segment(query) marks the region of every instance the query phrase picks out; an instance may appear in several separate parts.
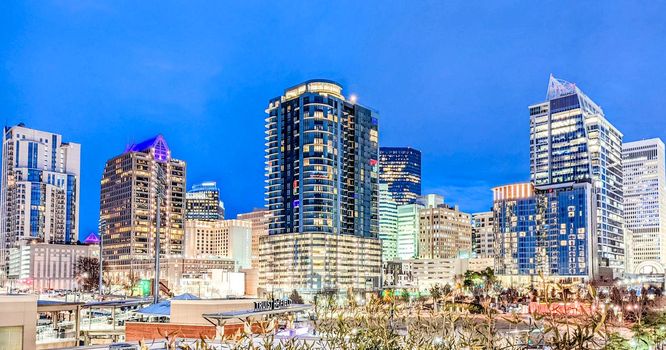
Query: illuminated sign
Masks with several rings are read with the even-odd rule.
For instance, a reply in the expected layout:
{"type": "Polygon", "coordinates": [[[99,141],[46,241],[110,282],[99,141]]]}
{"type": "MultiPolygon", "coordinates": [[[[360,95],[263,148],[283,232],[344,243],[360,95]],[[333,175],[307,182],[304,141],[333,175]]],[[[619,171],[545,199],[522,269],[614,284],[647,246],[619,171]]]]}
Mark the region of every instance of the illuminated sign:
{"type": "Polygon", "coordinates": [[[293,303],[290,299],[274,299],[272,300],[254,302],[254,310],[257,311],[273,310],[288,307],[293,303]]]}

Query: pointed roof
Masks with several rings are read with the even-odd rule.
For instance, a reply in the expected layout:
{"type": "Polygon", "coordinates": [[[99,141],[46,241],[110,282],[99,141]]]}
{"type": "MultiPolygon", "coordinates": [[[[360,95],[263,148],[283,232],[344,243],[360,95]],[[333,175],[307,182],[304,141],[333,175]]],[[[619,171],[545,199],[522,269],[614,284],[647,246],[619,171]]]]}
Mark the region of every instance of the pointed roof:
{"type": "Polygon", "coordinates": [[[100,237],[97,233],[93,232],[92,232],[81,242],[84,244],[99,244],[100,242],[100,237]]]}
{"type": "Polygon", "coordinates": [[[580,89],[575,84],[562,79],[558,79],[551,74],[549,80],[547,95],[546,99],[549,100],[556,99],[560,97],[576,94],[578,95],[580,102],[581,108],[590,113],[603,115],[603,110],[580,89]]]}
{"type": "Polygon", "coordinates": [[[165,162],[169,160],[170,156],[170,150],[166,141],[162,135],[158,133],[158,135],[138,143],[135,143],[127,146],[125,153],[134,152],[146,152],[154,149],[154,156],[156,161],[161,162],[165,162]]]}
{"type": "Polygon", "coordinates": [[[562,79],[557,79],[552,73],[549,78],[548,88],[547,93],[547,100],[549,100],[576,93],[578,90],[575,84],[562,79]]]}

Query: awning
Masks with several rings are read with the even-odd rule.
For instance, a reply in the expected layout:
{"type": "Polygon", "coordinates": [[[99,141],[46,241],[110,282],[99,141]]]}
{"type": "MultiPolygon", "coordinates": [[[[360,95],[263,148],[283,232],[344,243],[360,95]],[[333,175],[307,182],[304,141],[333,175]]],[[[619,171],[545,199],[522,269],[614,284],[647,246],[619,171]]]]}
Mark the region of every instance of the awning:
{"type": "Polygon", "coordinates": [[[170,316],[171,300],[200,300],[200,298],[192,294],[187,293],[176,296],[169,300],[164,300],[159,302],[155,304],[152,304],[144,308],[137,310],[136,312],[141,314],[155,316],[170,316]]]}
{"type": "Polygon", "coordinates": [[[245,319],[249,317],[254,317],[266,315],[301,312],[311,310],[313,305],[303,304],[293,304],[286,307],[279,308],[268,310],[243,310],[226,312],[203,314],[202,317],[212,324],[220,327],[226,320],[235,319],[245,319]]]}

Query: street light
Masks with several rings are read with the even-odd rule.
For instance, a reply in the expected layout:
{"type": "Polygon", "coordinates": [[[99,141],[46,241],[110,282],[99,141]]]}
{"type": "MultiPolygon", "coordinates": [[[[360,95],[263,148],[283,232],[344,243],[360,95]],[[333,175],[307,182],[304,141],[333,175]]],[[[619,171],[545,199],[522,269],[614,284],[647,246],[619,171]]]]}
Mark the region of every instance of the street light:
{"type": "Polygon", "coordinates": [[[157,168],[157,175],[156,198],[157,205],[156,214],[156,227],[155,250],[155,267],[154,290],[153,301],[155,304],[159,302],[160,264],[160,240],[161,212],[161,202],[164,196],[165,184],[165,176],[162,168],[158,163],[157,168]]]}
{"type": "Polygon", "coordinates": [[[106,220],[101,218],[99,228],[99,240],[100,238],[99,247],[99,275],[98,288],[100,299],[103,294],[103,241],[104,233],[107,227],[106,220]]]}

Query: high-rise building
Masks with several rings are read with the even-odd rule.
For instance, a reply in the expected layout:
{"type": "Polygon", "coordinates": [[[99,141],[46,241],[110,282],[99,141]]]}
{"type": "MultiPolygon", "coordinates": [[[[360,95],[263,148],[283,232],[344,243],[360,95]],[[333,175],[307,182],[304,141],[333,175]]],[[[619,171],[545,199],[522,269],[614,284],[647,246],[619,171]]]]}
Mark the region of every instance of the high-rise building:
{"type": "Polygon", "coordinates": [[[596,237],[594,233],[595,202],[592,192],[592,185],[587,182],[571,182],[537,187],[529,183],[512,184],[493,188],[493,208],[496,239],[495,244],[495,268],[498,275],[518,277],[533,281],[540,274],[549,278],[576,278],[582,280],[588,280],[596,274],[596,237]]]}
{"type": "Polygon", "coordinates": [[[224,205],[220,198],[220,191],[215,182],[204,182],[204,183],[193,185],[191,189],[186,193],[186,219],[199,220],[220,220],[224,219],[224,205]]]}
{"type": "Polygon", "coordinates": [[[305,294],[323,290],[373,289],[379,287],[381,271],[381,249],[378,237],[378,125],[376,112],[344,98],[341,85],[325,80],[311,80],[285,90],[283,95],[270,100],[266,120],[266,187],[265,198],[270,217],[269,234],[260,243],[260,282],[262,286],[285,291],[296,289],[305,294]]]}
{"type": "Polygon", "coordinates": [[[2,155],[2,181],[0,191],[0,262],[0,280],[6,273],[10,249],[19,247],[28,241],[63,244],[75,243],[78,239],[79,222],[80,169],[80,145],[75,143],[66,143],[62,141],[62,135],[31,129],[20,124],[13,127],[6,127],[3,134],[2,155]]]}
{"type": "Polygon", "coordinates": [[[494,245],[493,212],[489,210],[489,212],[472,213],[472,256],[475,258],[490,258],[495,256],[494,251],[494,245]]]}
{"type": "Polygon", "coordinates": [[[399,205],[413,203],[421,194],[421,151],[408,147],[380,147],[379,160],[379,178],[381,183],[387,183],[390,194],[399,205]]]}
{"type": "Polygon", "coordinates": [[[446,204],[438,204],[440,205],[427,207],[419,211],[419,222],[418,257],[422,259],[451,259],[461,257],[469,257],[471,249],[472,230],[471,221],[471,215],[460,211],[458,206],[450,206],[446,204]]]}
{"type": "Polygon", "coordinates": [[[252,224],[250,221],[238,220],[186,220],[185,225],[185,258],[231,258],[235,260],[239,268],[249,268],[251,264],[251,258],[252,224]]]}
{"type": "Polygon", "coordinates": [[[648,273],[655,268],[653,264],[660,264],[662,269],[666,266],[666,187],[665,152],[664,144],[659,138],[623,143],[624,209],[626,226],[631,233],[632,244],[626,244],[627,250],[631,250],[632,259],[631,264],[633,269],[626,272],[631,273],[648,273]]]}
{"type": "Polygon", "coordinates": [[[416,258],[418,254],[419,210],[424,207],[423,205],[416,203],[400,205],[397,208],[397,225],[398,229],[397,238],[397,254],[399,259],[404,260],[416,258]]]}
{"type": "Polygon", "coordinates": [[[398,228],[397,239],[397,254],[399,259],[404,260],[413,259],[419,257],[419,232],[420,210],[424,208],[433,208],[444,204],[444,197],[434,194],[418,197],[413,203],[409,204],[398,205],[397,212],[397,224],[398,228]]]}
{"type": "Polygon", "coordinates": [[[382,249],[382,260],[386,262],[395,259],[397,256],[398,221],[397,210],[398,206],[388,190],[388,185],[384,183],[379,183],[379,237],[381,241],[382,249]]]}
{"type": "MultiPolygon", "coordinates": [[[[123,153],[107,161],[101,181],[100,218],[103,243],[103,258],[108,264],[109,275],[125,279],[139,277],[153,278],[154,272],[155,243],[158,211],[160,214],[160,252],[162,256],[182,257],[184,253],[184,234],[186,178],[186,162],[171,157],[171,152],[164,138],[159,135],[144,141],[128,146],[123,153]],[[158,209],[158,195],[160,204],[158,209]]],[[[165,277],[169,272],[161,270],[165,277]]]]}
{"type": "Polygon", "coordinates": [[[575,182],[592,182],[597,209],[596,226],[598,241],[599,264],[618,270],[624,269],[624,246],[623,235],[624,219],[623,215],[622,134],[606,119],[602,109],[581,91],[575,84],[551,76],[545,102],[529,106],[530,120],[530,149],[531,179],[536,187],[575,182]]]}
{"type": "Polygon", "coordinates": [[[263,208],[258,208],[248,213],[237,214],[237,219],[251,222],[252,229],[251,252],[251,264],[252,268],[258,269],[259,265],[259,258],[260,238],[268,235],[268,211],[263,208]]]}

